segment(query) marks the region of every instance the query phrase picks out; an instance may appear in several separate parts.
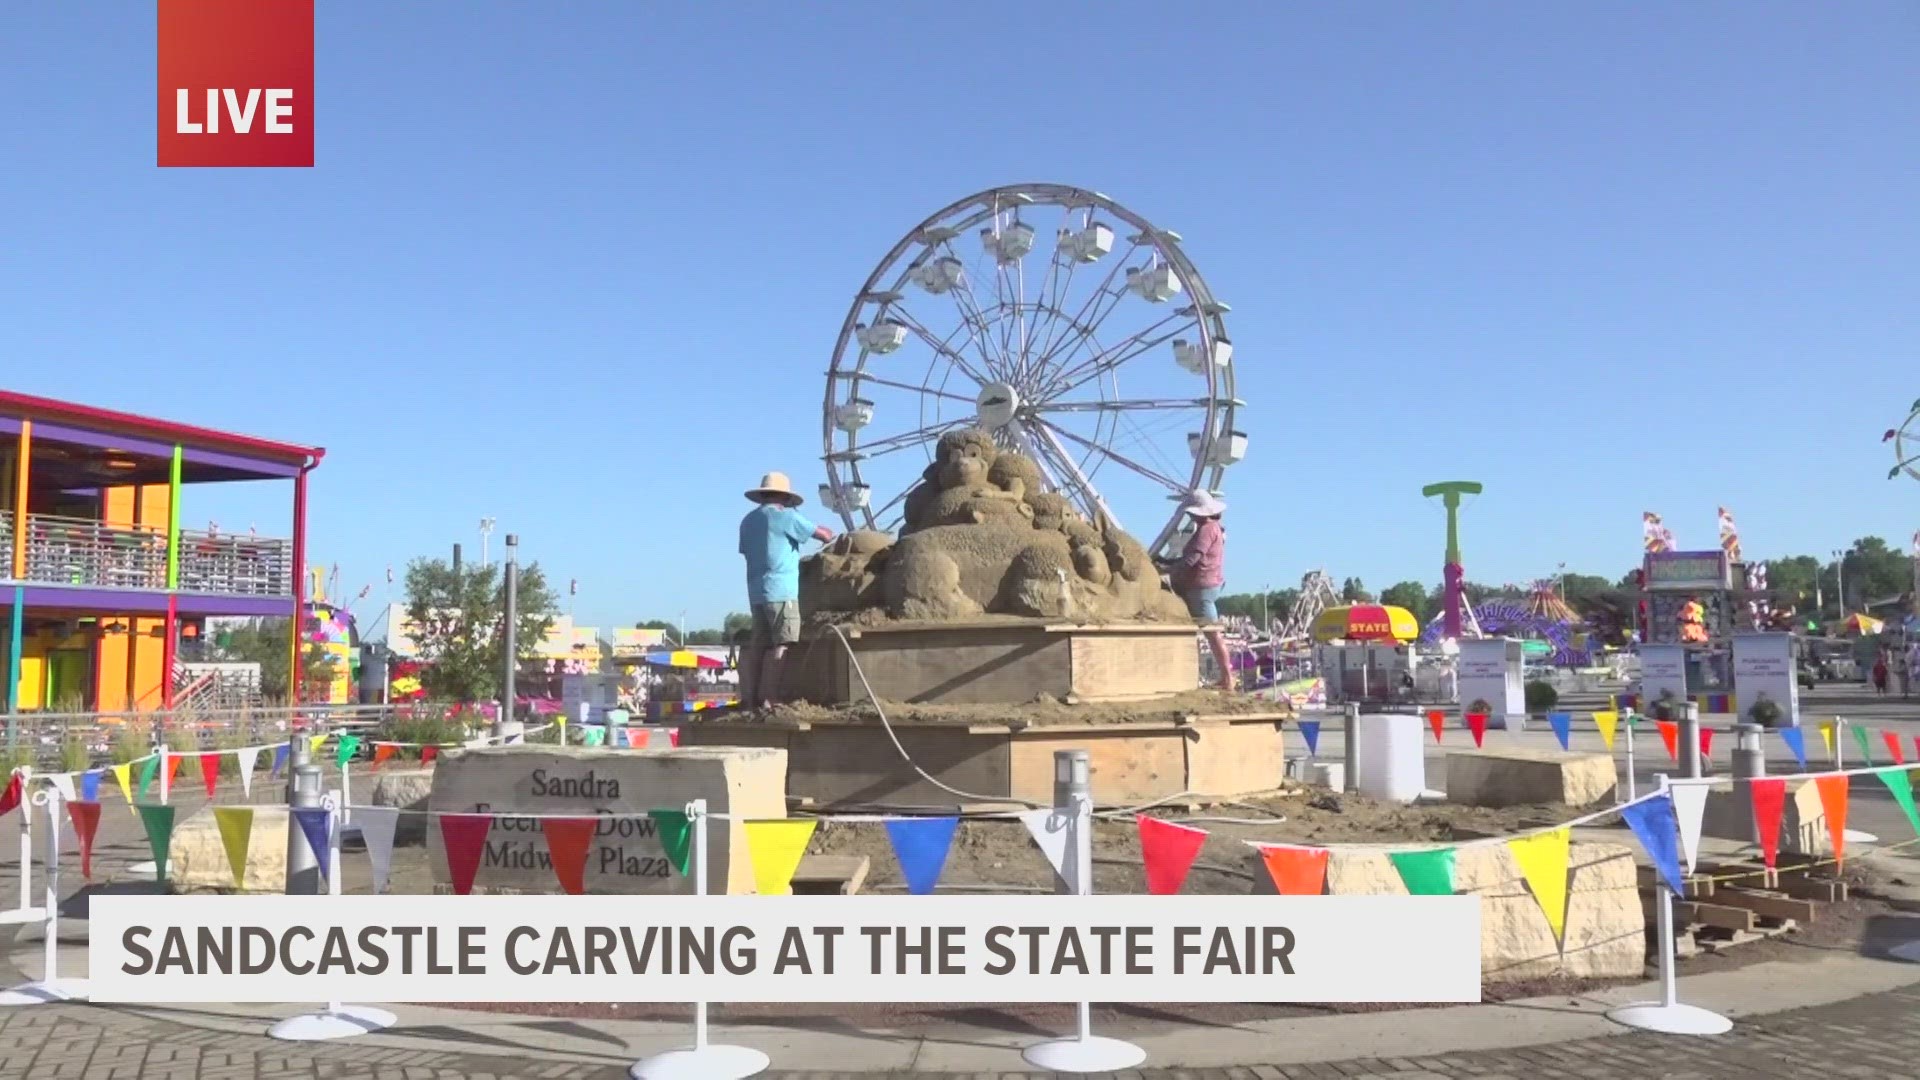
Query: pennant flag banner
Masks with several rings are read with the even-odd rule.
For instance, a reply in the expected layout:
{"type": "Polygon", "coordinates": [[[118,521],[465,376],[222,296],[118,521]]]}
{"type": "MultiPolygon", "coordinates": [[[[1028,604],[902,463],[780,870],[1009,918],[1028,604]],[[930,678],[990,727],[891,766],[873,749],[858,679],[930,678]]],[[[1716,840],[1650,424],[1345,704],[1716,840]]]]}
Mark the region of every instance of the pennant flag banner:
{"type": "Polygon", "coordinates": [[[23,782],[20,772],[13,772],[4,791],[0,791],[0,815],[4,815],[20,805],[22,797],[23,782]]]}
{"type": "Polygon", "coordinates": [[[1604,744],[1609,753],[1613,750],[1619,722],[1619,714],[1614,711],[1598,711],[1593,714],[1594,721],[1604,744]]]}
{"type": "Polygon", "coordinates": [[[1437,745],[1442,743],[1445,719],[1445,713],[1440,710],[1429,710],[1426,715],[1437,745]]]}
{"type": "Polygon", "coordinates": [[[270,768],[270,776],[277,776],[288,760],[289,748],[286,744],[281,744],[275,747],[275,753],[270,768]]]}
{"type": "Polygon", "coordinates": [[[201,753],[199,757],[199,762],[204,784],[209,800],[213,799],[216,793],[221,763],[221,755],[216,753],[201,753]]]}
{"type": "Polygon", "coordinates": [[[1839,759],[1835,756],[1834,723],[1830,722],[1821,722],[1818,726],[1828,757],[1837,764],[1839,759]]]}
{"type": "Polygon", "coordinates": [[[1411,895],[1451,895],[1454,891],[1455,850],[1451,847],[1427,850],[1390,852],[1389,857],[1411,895]]]}
{"type": "Polygon", "coordinates": [[[680,746],[681,742],[681,730],[677,728],[669,729],[668,733],[670,746],[676,748],[680,746]]]}
{"type": "Polygon", "coordinates": [[[1804,772],[1808,770],[1808,761],[1806,755],[1804,732],[1796,727],[1788,727],[1780,729],[1780,737],[1794,755],[1799,769],[1804,772]]]}
{"type": "Polygon", "coordinates": [[[347,735],[340,738],[336,753],[336,766],[344,769],[356,752],[361,742],[360,736],[354,735],[347,735]]]}
{"type": "Polygon", "coordinates": [[[1670,755],[1671,760],[1677,763],[1679,759],[1678,750],[1678,725],[1674,721],[1656,720],[1656,724],[1663,742],[1670,755]]]}
{"type": "Polygon", "coordinates": [[[1906,816],[1916,835],[1920,835],[1920,814],[1916,814],[1916,809],[1911,777],[1906,770],[1887,770],[1875,774],[1887,788],[1906,816]]]}
{"type": "Polygon", "coordinates": [[[910,893],[918,895],[932,894],[942,871],[959,821],[957,817],[937,818],[906,818],[890,819],[885,823],[888,835],[910,893]]]}
{"type": "Polygon", "coordinates": [[[98,803],[98,801],[102,770],[89,770],[81,774],[80,795],[82,801],[98,803]]]}
{"type": "Polygon", "coordinates": [[[745,822],[745,829],[750,859],[756,880],[756,892],[762,895],[791,895],[791,880],[798,867],[817,824],[813,819],[778,819],[745,822]]]}
{"type": "Polygon", "coordinates": [[[235,752],[244,796],[250,796],[251,778],[257,765],[257,760],[262,748],[258,747],[246,747],[235,752]]]}
{"type": "Polygon", "coordinates": [[[167,878],[171,838],[174,822],[175,808],[169,805],[156,805],[144,804],[139,806],[138,810],[154,859],[157,880],[163,881],[167,878]]]}
{"type": "Polygon", "coordinates": [[[1864,763],[1870,766],[1874,764],[1870,738],[1867,730],[1858,724],[1848,724],[1848,728],[1852,733],[1861,751],[1864,763]]]}
{"type": "Polygon", "coordinates": [[[1259,849],[1264,865],[1279,895],[1319,896],[1324,892],[1330,853],[1329,849],[1279,846],[1266,846],[1259,849]]]}
{"type": "Polygon", "coordinates": [[[1914,735],[1914,741],[1917,755],[1920,755],[1920,734],[1914,735]]]}
{"type": "Polygon", "coordinates": [[[1680,837],[1685,865],[1689,874],[1695,871],[1708,789],[1706,785],[1676,785],[1670,791],[1680,837]]]}
{"type": "Polygon", "coordinates": [[[1170,895],[1178,892],[1208,835],[1200,829],[1141,815],[1136,818],[1148,891],[1155,895],[1170,895]]]}
{"type": "Polygon", "coordinates": [[[295,807],[290,810],[315,858],[323,879],[331,875],[329,839],[331,812],[324,807],[295,807]]]}
{"type": "Polygon", "coordinates": [[[439,819],[449,871],[455,893],[459,895],[469,895],[472,890],[487,838],[493,823],[493,816],[489,814],[459,813],[440,814],[439,819]]]}
{"type": "Polygon", "coordinates": [[[384,893],[388,886],[394,840],[399,810],[393,807],[355,806],[353,810],[353,824],[358,827],[369,858],[375,893],[384,893]]]}
{"type": "Polygon", "coordinates": [[[1701,754],[1703,758],[1710,758],[1714,731],[1705,727],[1698,729],[1698,740],[1701,754]]]}
{"type": "Polygon", "coordinates": [[[156,777],[160,762],[159,754],[146,759],[143,766],[139,786],[139,797],[143,799],[147,797],[149,789],[156,777]]]}
{"type": "Polygon", "coordinates": [[[548,842],[552,866],[564,891],[572,896],[584,894],[584,869],[597,821],[590,817],[542,818],[542,826],[548,842]]]}
{"type": "Polygon", "coordinates": [[[1317,756],[1317,746],[1322,722],[1315,720],[1302,720],[1297,723],[1307,747],[1310,757],[1317,756]]]}
{"type": "Polygon", "coordinates": [[[1042,808],[1021,812],[1018,816],[1060,879],[1070,886],[1075,884],[1065,870],[1066,846],[1071,824],[1069,815],[1054,809],[1042,808]]]}
{"type": "Polygon", "coordinates": [[[167,767],[166,782],[169,792],[177,790],[179,774],[184,763],[184,755],[170,753],[166,756],[168,763],[167,767]]]}
{"type": "Polygon", "coordinates": [[[372,766],[376,769],[380,768],[396,751],[396,746],[391,743],[375,743],[372,766]]]}
{"type": "Polygon", "coordinates": [[[1567,908],[1570,867],[1570,830],[1565,827],[1547,832],[1510,840],[1507,845],[1528,885],[1540,906],[1557,941],[1563,941],[1567,908]]]}
{"type": "Polygon", "coordinates": [[[1466,713],[1465,720],[1477,749],[1484,746],[1484,738],[1489,719],[1487,714],[1481,713],[1466,713]]]}
{"type": "Polygon", "coordinates": [[[1815,777],[1819,797],[1828,824],[1836,862],[1844,861],[1845,830],[1849,800],[1849,776],[1841,775],[1815,777]]]}
{"type": "Polygon", "coordinates": [[[686,876],[689,872],[692,837],[692,823],[684,811],[657,809],[648,812],[656,827],[656,834],[660,840],[666,856],[681,875],[686,876]]]}
{"type": "Polygon", "coordinates": [[[309,751],[310,755],[316,754],[328,736],[324,734],[314,735],[309,737],[309,751]]]}
{"type": "Polygon", "coordinates": [[[78,840],[83,878],[91,881],[91,855],[99,823],[101,808],[97,801],[83,800],[67,804],[67,809],[78,840]]]}
{"type": "Polygon", "coordinates": [[[1764,779],[1749,780],[1756,829],[1765,867],[1774,868],[1776,864],[1786,791],[1786,781],[1780,778],[1764,779]]]}
{"type": "Polygon", "coordinates": [[[69,802],[77,801],[77,795],[71,774],[47,774],[45,778],[60,794],[63,801],[69,802]]]}
{"type": "Polygon", "coordinates": [[[430,764],[437,758],[438,746],[426,746],[421,749],[421,761],[423,765],[430,764]]]}
{"type": "Polygon", "coordinates": [[[1898,733],[1891,730],[1883,730],[1881,734],[1895,764],[1904,764],[1906,759],[1903,747],[1898,733]]]}
{"type": "Polygon", "coordinates": [[[212,811],[233,876],[235,888],[243,890],[254,810],[249,806],[229,806],[225,807],[215,807],[212,811]]]}
{"type": "Polygon", "coordinates": [[[126,802],[131,806],[134,800],[131,784],[131,763],[114,765],[111,770],[126,802]]]}
{"type": "Polygon", "coordinates": [[[1657,797],[1622,807],[1621,815],[1642,845],[1662,877],[1676,896],[1684,895],[1683,876],[1679,862],[1678,829],[1672,799],[1664,797],[1657,797]]]}
{"type": "Polygon", "coordinates": [[[1548,712],[1547,718],[1553,732],[1562,749],[1570,750],[1570,736],[1571,714],[1564,712],[1548,712]]]}

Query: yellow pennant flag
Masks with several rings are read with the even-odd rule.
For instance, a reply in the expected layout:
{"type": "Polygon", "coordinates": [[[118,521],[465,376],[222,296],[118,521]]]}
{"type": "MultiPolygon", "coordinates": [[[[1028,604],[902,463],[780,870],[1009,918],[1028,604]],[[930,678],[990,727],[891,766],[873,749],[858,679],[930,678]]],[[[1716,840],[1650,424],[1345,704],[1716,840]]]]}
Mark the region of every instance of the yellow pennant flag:
{"type": "Polygon", "coordinates": [[[1819,723],[1819,731],[1826,749],[1827,755],[1831,760],[1834,750],[1834,725],[1833,721],[1819,723]]]}
{"type": "Polygon", "coordinates": [[[327,734],[309,736],[309,742],[310,754],[316,754],[319,750],[321,746],[327,739],[327,734]]]}
{"type": "Polygon", "coordinates": [[[251,830],[254,814],[253,808],[249,806],[221,806],[211,809],[232,871],[236,889],[243,889],[251,830]]]}
{"type": "Polygon", "coordinates": [[[1507,845],[1543,912],[1557,941],[1563,941],[1566,914],[1568,903],[1568,881],[1570,870],[1570,829],[1563,828],[1509,841],[1507,845]]]}
{"type": "Polygon", "coordinates": [[[1619,719],[1618,711],[1595,711],[1593,718],[1604,744],[1609,751],[1613,750],[1619,719]]]}
{"type": "Polygon", "coordinates": [[[752,820],[744,823],[751,864],[755,875],[757,893],[764,895],[787,895],[791,893],[791,880],[797,869],[817,824],[812,819],[790,820],[752,820]]]}
{"type": "Polygon", "coordinates": [[[129,807],[134,803],[134,799],[131,786],[131,763],[113,765],[112,771],[118,785],[129,807]]]}

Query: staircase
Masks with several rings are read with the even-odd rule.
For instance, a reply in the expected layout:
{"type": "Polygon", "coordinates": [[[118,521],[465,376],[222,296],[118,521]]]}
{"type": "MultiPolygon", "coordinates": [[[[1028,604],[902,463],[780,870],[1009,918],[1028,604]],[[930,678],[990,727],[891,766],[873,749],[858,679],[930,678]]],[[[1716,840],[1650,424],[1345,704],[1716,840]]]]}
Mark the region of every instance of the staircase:
{"type": "Polygon", "coordinates": [[[259,665],[246,663],[197,663],[175,662],[172,674],[174,689],[174,710],[179,711],[236,709],[261,704],[259,665]]]}

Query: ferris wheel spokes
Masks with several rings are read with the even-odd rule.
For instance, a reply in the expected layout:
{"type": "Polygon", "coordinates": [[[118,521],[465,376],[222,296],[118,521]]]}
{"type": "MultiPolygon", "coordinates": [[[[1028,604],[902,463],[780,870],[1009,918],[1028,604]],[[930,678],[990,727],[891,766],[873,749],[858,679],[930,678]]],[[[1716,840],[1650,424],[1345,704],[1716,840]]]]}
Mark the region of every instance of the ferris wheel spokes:
{"type": "Polygon", "coordinates": [[[1109,447],[1085,438],[1066,428],[1044,419],[1039,419],[1035,422],[1050,433],[1063,436],[1148,479],[1160,484],[1176,494],[1183,494],[1190,490],[1187,484],[1170,478],[1115,451],[1109,447]]]}
{"type": "Polygon", "coordinates": [[[971,425],[973,419],[971,416],[926,426],[866,443],[851,445],[845,450],[831,455],[838,460],[852,462],[871,459],[885,454],[935,441],[946,432],[971,425]]]}
{"type": "Polygon", "coordinates": [[[1184,317],[1179,313],[1173,313],[1154,324],[1097,353],[1070,369],[1065,368],[1063,359],[1063,368],[1043,390],[1043,395],[1049,399],[1069,392],[1144,353],[1172,341],[1179,335],[1199,326],[1197,317],[1184,317]],[[1174,328],[1151,340],[1147,337],[1174,320],[1180,320],[1174,328]]]}
{"type": "Polygon", "coordinates": [[[890,316],[899,319],[913,335],[919,338],[938,354],[949,360],[966,375],[982,386],[987,385],[991,380],[974,371],[960,352],[938,338],[907,310],[897,302],[887,309],[890,316]]]}

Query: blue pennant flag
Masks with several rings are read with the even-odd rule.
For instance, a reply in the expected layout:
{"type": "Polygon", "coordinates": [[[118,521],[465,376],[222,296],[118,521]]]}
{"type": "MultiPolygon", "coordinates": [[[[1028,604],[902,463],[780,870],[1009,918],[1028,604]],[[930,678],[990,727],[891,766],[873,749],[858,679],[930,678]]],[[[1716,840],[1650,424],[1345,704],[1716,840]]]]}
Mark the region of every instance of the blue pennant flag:
{"type": "Polygon", "coordinates": [[[1569,739],[1570,735],[1571,714],[1566,712],[1548,712],[1547,719],[1562,749],[1566,750],[1570,749],[1569,739]]]}
{"type": "Polygon", "coordinates": [[[100,786],[103,770],[90,770],[81,774],[81,801],[98,802],[100,786]]]}
{"type": "Polygon", "coordinates": [[[289,750],[287,743],[281,743],[276,748],[270,771],[270,776],[277,776],[280,771],[287,761],[289,750]]]}
{"type": "Polygon", "coordinates": [[[1621,814],[1654,863],[1655,867],[1677,897],[1684,894],[1679,856],[1679,829],[1671,795],[1663,795],[1622,808],[1621,814]]]}
{"type": "Polygon", "coordinates": [[[910,893],[920,895],[932,893],[943,869],[958,822],[956,817],[936,818],[903,818],[886,820],[886,829],[910,893]]]}
{"type": "Polygon", "coordinates": [[[1318,739],[1321,725],[1320,721],[1314,720],[1301,720],[1298,725],[1306,743],[1310,756],[1316,756],[1318,739]]]}
{"type": "Polygon", "coordinates": [[[1808,763],[1806,755],[1804,732],[1796,727],[1785,727],[1780,730],[1780,736],[1794,755],[1802,772],[1808,770],[1808,763]]]}
{"type": "Polygon", "coordinates": [[[329,861],[329,831],[330,813],[325,807],[295,807],[290,810],[316,858],[322,877],[326,877],[329,861]]]}

